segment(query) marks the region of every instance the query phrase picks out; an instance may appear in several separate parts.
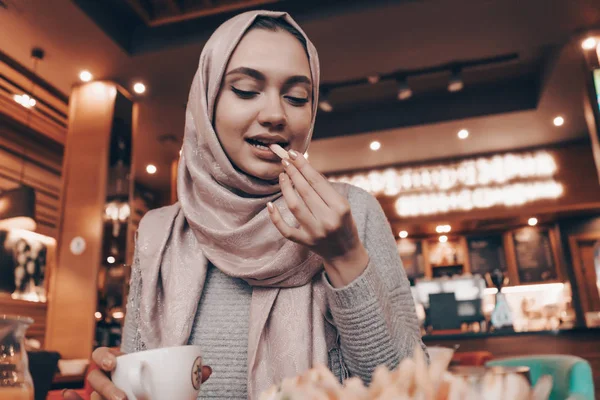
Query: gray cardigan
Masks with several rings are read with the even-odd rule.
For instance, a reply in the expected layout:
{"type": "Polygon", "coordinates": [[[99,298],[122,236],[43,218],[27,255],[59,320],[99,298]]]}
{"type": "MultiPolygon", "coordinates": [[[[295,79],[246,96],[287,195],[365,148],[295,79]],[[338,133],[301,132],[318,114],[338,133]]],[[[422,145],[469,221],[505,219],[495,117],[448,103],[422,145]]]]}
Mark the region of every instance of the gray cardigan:
{"type": "MultiPolygon", "coordinates": [[[[342,381],[350,376],[360,376],[368,385],[375,367],[383,363],[393,369],[404,358],[411,355],[417,342],[423,347],[409,284],[398,253],[394,235],[378,201],[364,190],[350,186],[348,193],[349,203],[362,241],[369,254],[370,261],[363,274],[346,287],[337,289],[330,285],[325,274],[321,277],[326,283],[328,301],[333,324],[337,333],[337,340],[328,341],[329,366],[333,373],[342,381]]],[[[246,282],[229,277],[213,266],[209,266],[208,273],[189,342],[203,346],[203,362],[213,368],[213,375],[202,387],[200,398],[247,398],[246,388],[247,370],[247,338],[249,311],[252,289],[246,282]]],[[[123,352],[131,352],[143,349],[138,328],[138,304],[142,283],[139,263],[137,259],[133,263],[131,282],[122,345],[123,352]]]]}

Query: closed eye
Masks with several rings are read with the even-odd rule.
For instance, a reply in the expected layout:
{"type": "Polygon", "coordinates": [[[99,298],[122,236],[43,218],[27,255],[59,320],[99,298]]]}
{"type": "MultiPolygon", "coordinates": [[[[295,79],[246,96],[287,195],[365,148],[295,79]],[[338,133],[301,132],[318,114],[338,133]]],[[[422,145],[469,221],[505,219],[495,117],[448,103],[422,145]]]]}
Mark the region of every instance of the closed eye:
{"type": "Polygon", "coordinates": [[[284,96],[284,98],[290,102],[290,104],[297,106],[301,106],[307,104],[309,100],[308,98],[302,98],[291,96],[284,96]]]}
{"type": "Polygon", "coordinates": [[[259,94],[258,92],[250,91],[246,91],[235,88],[237,87],[231,86],[231,90],[239,97],[243,99],[249,99],[253,98],[259,94]]]}

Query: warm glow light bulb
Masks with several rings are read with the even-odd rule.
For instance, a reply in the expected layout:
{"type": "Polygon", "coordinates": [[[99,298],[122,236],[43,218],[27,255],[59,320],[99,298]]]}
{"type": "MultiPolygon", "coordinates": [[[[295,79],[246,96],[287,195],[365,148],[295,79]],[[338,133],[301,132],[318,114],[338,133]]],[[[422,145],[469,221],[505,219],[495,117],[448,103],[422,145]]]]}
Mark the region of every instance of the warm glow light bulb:
{"type": "Polygon", "coordinates": [[[139,94],[143,94],[146,90],[146,86],[143,83],[139,82],[137,83],[135,83],[133,88],[135,92],[139,94]]]}
{"type": "Polygon", "coordinates": [[[556,116],[553,121],[554,125],[558,127],[563,125],[565,121],[563,117],[561,116],[556,116]]]}
{"type": "Polygon", "coordinates": [[[589,37],[584,40],[583,39],[582,45],[581,43],[583,49],[587,50],[591,50],[597,47],[597,40],[593,37],[589,37]]]}
{"type": "Polygon", "coordinates": [[[404,230],[399,232],[399,237],[402,238],[407,238],[408,236],[408,232],[404,230]]]}
{"type": "Polygon", "coordinates": [[[381,147],[381,143],[377,141],[374,141],[370,143],[370,149],[374,151],[376,151],[380,149],[381,147]]]}
{"type": "Polygon", "coordinates": [[[92,74],[87,70],[84,70],[80,72],[79,76],[80,80],[84,82],[88,82],[92,80],[93,78],[92,74]]]}
{"type": "Polygon", "coordinates": [[[537,225],[538,221],[537,218],[533,217],[531,218],[529,218],[528,223],[530,226],[534,226],[537,225]]]}
{"type": "Polygon", "coordinates": [[[149,164],[148,166],[147,164],[146,171],[147,173],[153,175],[151,174],[155,174],[157,171],[157,167],[155,165],[151,164],[149,164]]]}
{"type": "Polygon", "coordinates": [[[457,134],[459,139],[464,139],[468,138],[469,134],[469,131],[465,129],[461,129],[457,134]]]}

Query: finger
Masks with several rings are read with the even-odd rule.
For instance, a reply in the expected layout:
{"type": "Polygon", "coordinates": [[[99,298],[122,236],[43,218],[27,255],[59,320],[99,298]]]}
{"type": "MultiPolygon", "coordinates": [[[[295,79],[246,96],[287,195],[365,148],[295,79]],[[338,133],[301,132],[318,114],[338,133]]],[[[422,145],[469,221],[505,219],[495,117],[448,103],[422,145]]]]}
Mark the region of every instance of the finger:
{"type": "Polygon", "coordinates": [[[77,393],[71,390],[64,390],[62,393],[62,398],[68,400],[83,400],[77,393]]]}
{"type": "Polygon", "coordinates": [[[281,173],[279,177],[280,188],[288,208],[296,218],[299,223],[310,230],[311,227],[314,227],[317,221],[310,210],[309,210],[304,201],[295,191],[290,178],[286,173],[281,173]]]}
{"type": "Polygon", "coordinates": [[[111,372],[116,366],[116,357],[124,353],[118,350],[105,347],[100,347],[92,352],[92,359],[100,368],[106,372],[111,372]]]}
{"type": "Polygon", "coordinates": [[[104,400],[98,393],[94,391],[95,392],[92,392],[90,396],[90,400],[104,400]]]}
{"type": "Polygon", "coordinates": [[[327,217],[331,210],[316,191],[297,168],[294,164],[288,163],[284,163],[285,170],[300,197],[305,203],[312,214],[317,220],[322,220],[327,217]]]}
{"type": "Polygon", "coordinates": [[[304,156],[293,150],[289,150],[290,157],[290,161],[298,170],[326,204],[331,207],[336,205],[342,197],[335,189],[325,177],[313,168],[304,156]]]}
{"type": "Polygon", "coordinates": [[[125,393],[118,389],[104,373],[99,370],[94,370],[88,375],[87,379],[93,389],[97,392],[104,398],[112,400],[125,400],[126,398],[125,393]]]}
{"type": "Polygon", "coordinates": [[[286,239],[293,241],[297,243],[307,243],[307,239],[305,232],[297,228],[293,228],[288,225],[283,219],[277,207],[273,203],[269,202],[267,206],[271,220],[275,226],[279,231],[286,239]]]}
{"type": "Polygon", "coordinates": [[[203,383],[207,380],[208,380],[212,373],[212,368],[209,366],[203,366],[202,369],[202,383],[203,383]]]}

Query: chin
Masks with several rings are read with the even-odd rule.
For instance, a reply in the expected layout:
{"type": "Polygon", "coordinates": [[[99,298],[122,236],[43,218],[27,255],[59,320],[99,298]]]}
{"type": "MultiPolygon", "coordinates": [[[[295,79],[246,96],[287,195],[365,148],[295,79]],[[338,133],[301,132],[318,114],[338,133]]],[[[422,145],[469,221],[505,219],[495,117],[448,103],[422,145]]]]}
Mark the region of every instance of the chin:
{"type": "Polygon", "coordinates": [[[248,168],[244,168],[244,172],[256,178],[268,181],[278,180],[280,172],[283,172],[283,167],[278,165],[274,165],[270,163],[260,163],[261,165],[256,165],[248,166],[248,168]]]}

